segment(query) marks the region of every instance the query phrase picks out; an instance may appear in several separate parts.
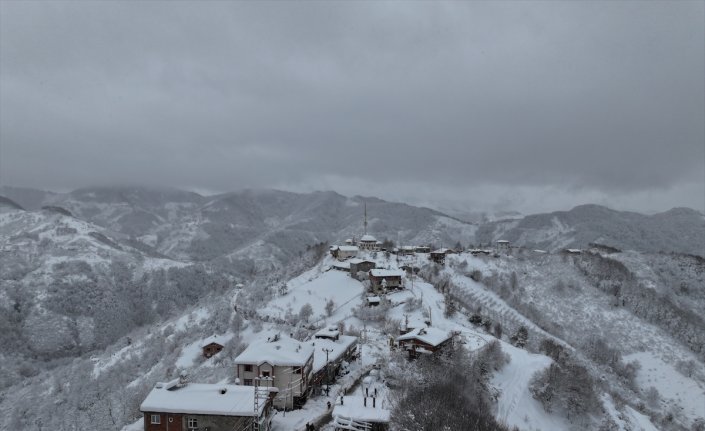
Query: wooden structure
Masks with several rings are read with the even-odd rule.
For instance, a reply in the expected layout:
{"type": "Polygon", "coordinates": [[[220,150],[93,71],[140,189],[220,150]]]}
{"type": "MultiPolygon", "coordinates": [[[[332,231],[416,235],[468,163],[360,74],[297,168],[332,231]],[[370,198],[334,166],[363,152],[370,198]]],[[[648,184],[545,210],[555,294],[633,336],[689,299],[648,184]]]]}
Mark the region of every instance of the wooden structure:
{"type": "Polygon", "coordinates": [[[402,279],[404,275],[404,272],[400,270],[376,269],[369,270],[370,290],[376,294],[383,293],[387,290],[394,289],[399,289],[403,288],[403,284],[402,279]]]}
{"type": "Polygon", "coordinates": [[[352,278],[358,280],[358,272],[363,272],[368,273],[372,269],[376,268],[376,263],[372,261],[363,259],[350,259],[349,261],[350,269],[349,267],[350,273],[352,278]]]}
{"type": "Polygon", "coordinates": [[[422,354],[431,354],[439,351],[448,346],[452,345],[452,337],[449,333],[433,327],[421,327],[412,329],[400,336],[396,339],[400,348],[408,351],[410,358],[415,358],[422,354]]]}
{"type": "Polygon", "coordinates": [[[445,261],[447,255],[455,253],[452,249],[443,248],[432,251],[429,255],[429,259],[433,260],[432,261],[441,265],[444,265],[445,261]]]}
{"type": "Polygon", "coordinates": [[[224,346],[216,342],[212,342],[208,344],[203,346],[202,347],[204,357],[209,358],[218,353],[224,348],[224,346]]]}

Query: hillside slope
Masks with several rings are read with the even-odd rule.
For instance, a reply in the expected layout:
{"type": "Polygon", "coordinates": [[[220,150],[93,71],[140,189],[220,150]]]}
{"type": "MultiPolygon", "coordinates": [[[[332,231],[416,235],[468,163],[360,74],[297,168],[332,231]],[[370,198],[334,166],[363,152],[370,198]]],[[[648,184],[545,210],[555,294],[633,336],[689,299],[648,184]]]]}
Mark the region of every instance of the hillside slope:
{"type": "Polygon", "coordinates": [[[477,242],[487,243],[500,239],[510,240],[514,244],[528,247],[555,251],[566,248],[587,248],[590,243],[598,243],[622,249],[646,252],[679,252],[705,256],[705,216],[697,211],[686,208],[675,208],[665,212],[653,215],[645,215],[631,212],[617,211],[597,205],[580,205],[569,211],[558,211],[553,213],[530,215],[518,220],[497,221],[482,225],[477,231],[477,242]]]}

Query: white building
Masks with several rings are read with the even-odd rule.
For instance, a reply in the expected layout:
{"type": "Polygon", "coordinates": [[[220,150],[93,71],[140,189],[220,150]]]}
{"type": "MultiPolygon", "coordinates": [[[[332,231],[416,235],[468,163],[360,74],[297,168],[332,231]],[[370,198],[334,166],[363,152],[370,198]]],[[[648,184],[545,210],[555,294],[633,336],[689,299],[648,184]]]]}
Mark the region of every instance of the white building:
{"type": "MultiPolygon", "coordinates": [[[[358,245],[361,250],[374,251],[379,250],[378,241],[374,236],[367,234],[363,235],[358,243],[358,245]]],[[[381,241],[379,244],[381,245],[381,241]]]]}
{"type": "Polygon", "coordinates": [[[255,379],[260,378],[260,384],[269,381],[264,379],[271,379],[272,386],[278,388],[279,392],[274,401],[274,407],[289,409],[303,405],[308,395],[309,385],[312,375],[314,350],[312,346],[283,335],[270,332],[267,336],[252,343],[239,355],[234,360],[236,367],[236,376],[244,386],[250,386],[256,383],[255,379]]]}
{"type": "Polygon", "coordinates": [[[356,246],[338,246],[337,252],[334,256],[339,260],[344,260],[350,258],[356,257],[359,252],[359,248],[356,246]]]}

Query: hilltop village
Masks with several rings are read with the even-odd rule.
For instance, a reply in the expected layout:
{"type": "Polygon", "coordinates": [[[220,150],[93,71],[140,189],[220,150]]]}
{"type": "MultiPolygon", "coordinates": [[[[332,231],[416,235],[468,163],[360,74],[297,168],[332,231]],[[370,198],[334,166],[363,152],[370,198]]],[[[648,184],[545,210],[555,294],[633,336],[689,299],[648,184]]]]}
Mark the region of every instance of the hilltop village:
{"type": "MultiPolygon", "coordinates": [[[[260,319],[273,324],[251,336],[248,346],[232,358],[232,375],[224,382],[211,384],[191,381],[185,370],[172,381],[156,384],[140,405],[144,420],[133,428],[155,431],[171,429],[198,430],[250,430],[319,429],[371,431],[388,429],[392,411],[388,389],[380,364],[390,352],[404,352],[408,360],[441,354],[459,343],[475,350],[487,345],[486,337],[455,323],[448,312],[437,305],[448,307],[448,297],[417,276],[421,266],[427,264],[443,267],[449,255],[463,253],[474,255],[497,256],[510,250],[509,242],[501,239],[491,248],[465,250],[445,248],[433,249],[429,245],[385,247],[384,243],[367,232],[367,208],[361,237],[346,239],[339,245],[331,245],[315,277],[309,272],[287,283],[276,298],[254,314],[260,319]],[[395,316],[400,325],[390,331],[368,326],[363,321],[376,321],[383,314],[395,316]],[[285,332],[280,327],[292,318],[294,304],[301,304],[298,327],[285,332]],[[429,307],[424,300],[439,297],[429,307]],[[323,312],[318,319],[312,319],[318,310],[323,312]]],[[[211,335],[196,345],[201,360],[212,361],[223,355],[232,335],[211,335]]]]}

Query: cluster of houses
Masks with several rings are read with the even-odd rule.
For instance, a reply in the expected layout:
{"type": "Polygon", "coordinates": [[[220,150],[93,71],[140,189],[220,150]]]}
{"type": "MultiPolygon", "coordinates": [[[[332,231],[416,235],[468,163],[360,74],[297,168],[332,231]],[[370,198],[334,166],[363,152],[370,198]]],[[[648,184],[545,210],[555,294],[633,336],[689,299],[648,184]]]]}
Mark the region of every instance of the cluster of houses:
{"type": "MultiPolygon", "coordinates": [[[[337,327],[327,327],[320,330],[309,341],[300,341],[283,334],[271,332],[252,343],[235,359],[235,384],[213,384],[189,383],[185,375],[169,383],[157,383],[139,408],[144,413],[144,431],[185,430],[207,430],[214,431],[239,429],[258,430],[270,430],[273,408],[287,410],[301,407],[312,393],[321,393],[323,386],[330,384],[340,372],[344,364],[355,359],[357,355],[357,337],[341,334],[337,327]]],[[[202,345],[203,356],[209,358],[223,350],[223,346],[216,337],[209,337],[202,345]]]]}
{"type": "MultiPolygon", "coordinates": [[[[279,332],[265,332],[234,359],[234,384],[212,384],[190,383],[185,375],[166,383],[157,383],[139,407],[143,414],[145,431],[238,430],[265,431],[271,429],[273,409],[293,409],[302,407],[309,397],[325,391],[328,396],[328,386],[344,369],[345,365],[357,357],[357,337],[342,334],[336,326],[321,328],[310,340],[300,341],[279,332]]],[[[368,306],[378,304],[381,296],[391,290],[402,289],[406,270],[377,268],[375,261],[365,259],[366,252],[387,251],[382,248],[382,243],[366,232],[367,222],[365,206],[365,233],[359,240],[347,239],[344,245],[330,247],[330,253],[336,260],[333,269],[349,272],[350,276],[358,280],[369,280],[368,306]]],[[[354,429],[376,430],[387,429],[390,412],[388,406],[378,405],[378,388],[372,386],[366,381],[365,392],[360,396],[341,396],[333,406],[334,426],[338,429],[354,429]]],[[[425,323],[413,328],[404,325],[391,344],[407,352],[410,358],[436,353],[453,344],[453,335],[425,323]]],[[[447,256],[458,251],[445,248],[434,250],[426,246],[403,246],[389,251],[400,255],[427,254],[429,259],[443,265],[447,256]]],[[[202,354],[206,359],[222,352],[226,340],[217,336],[206,338],[202,344],[202,354]]],[[[509,247],[509,241],[497,241],[497,249],[509,247]]],[[[478,253],[493,252],[485,250],[470,250],[478,253]]]]}
{"type": "MultiPolygon", "coordinates": [[[[353,239],[347,239],[344,245],[332,245],[329,250],[331,254],[338,262],[332,266],[336,269],[350,271],[352,275],[358,273],[352,267],[350,261],[360,260],[357,257],[362,255],[361,251],[388,251],[399,256],[406,256],[420,254],[427,255],[429,260],[444,266],[447,255],[459,253],[462,251],[448,248],[441,248],[433,250],[427,246],[402,246],[387,250],[381,248],[382,243],[378,241],[371,235],[364,235],[360,241],[353,239]]],[[[480,248],[465,250],[473,255],[496,255],[499,253],[508,252],[511,248],[509,240],[497,240],[494,249],[480,248]]]]}
{"type": "MultiPolygon", "coordinates": [[[[235,384],[213,384],[191,383],[183,373],[179,378],[167,383],[157,383],[141,405],[145,431],[186,430],[205,430],[214,431],[240,429],[269,431],[274,409],[293,409],[302,407],[309,396],[327,392],[327,388],[341,372],[346,364],[357,357],[357,337],[342,334],[336,326],[321,328],[310,340],[301,341],[277,332],[266,332],[235,358],[235,384]]],[[[408,329],[405,324],[396,340],[398,348],[408,352],[410,358],[437,352],[452,344],[453,335],[436,328],[424,325],[408,329]]],[[[383,429],[389,420],[389,410],[376,405],[377,399],[373,396],[359,398],[351,397],[346,407],[344,399],[336,400],[335,407],[343,421],[373,424],[373,429],[383,429]]],[[[202,343],[203,356],[211,357],[224,349],[216,337],[210,337],[202,343]]]]}

